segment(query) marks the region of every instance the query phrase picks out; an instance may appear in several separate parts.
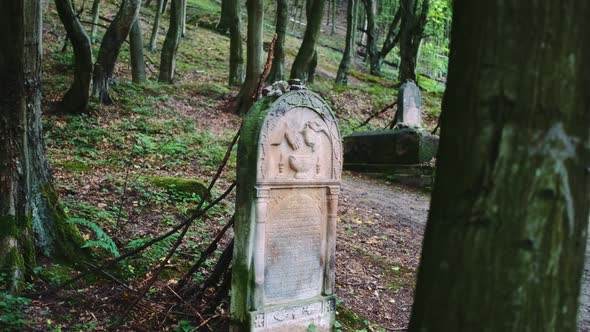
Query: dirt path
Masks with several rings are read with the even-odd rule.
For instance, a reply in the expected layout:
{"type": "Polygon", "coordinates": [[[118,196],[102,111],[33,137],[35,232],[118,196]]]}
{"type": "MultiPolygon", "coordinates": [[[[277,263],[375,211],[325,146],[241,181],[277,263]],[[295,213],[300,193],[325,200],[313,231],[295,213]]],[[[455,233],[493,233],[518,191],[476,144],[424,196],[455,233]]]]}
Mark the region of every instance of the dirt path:
{"type": "MultiPolygon", "coordinates": [[[[337,252],[337,293],[343,300],[343,307],[348,308],[364,317],[356,317],[357,322],[365,318],[383,328],[390,330],[404,329],[409,321],[415,281],[424,229],[426,223],[430,200],[428,193],[388,183],[381,179],[376,179],[353,173],[347,173],[343,176],[340,209],[339,238],[337,252]]],[[[590,233],[587,244],[578,322],[578,332],[590,332],[590,233]]],[[[361,324],[355,325],[355,319],[339,313],[338,319],[347,329],[364,328],[361,324]]]]}

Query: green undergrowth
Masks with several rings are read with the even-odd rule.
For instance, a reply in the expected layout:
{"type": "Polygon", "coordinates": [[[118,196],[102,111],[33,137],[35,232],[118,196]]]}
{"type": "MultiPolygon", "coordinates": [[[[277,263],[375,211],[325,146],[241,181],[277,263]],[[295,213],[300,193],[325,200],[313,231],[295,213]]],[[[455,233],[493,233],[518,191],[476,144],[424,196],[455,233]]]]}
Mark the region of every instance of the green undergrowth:
{"type": "Polygon", "coordinates": [[[385,332],[386,330],[377,324],[371,322],[370,320],[346,307],[342,302],[337,305],[335,331],[352,332],[366,332],[370,331],[381,332],[385,332]]]}

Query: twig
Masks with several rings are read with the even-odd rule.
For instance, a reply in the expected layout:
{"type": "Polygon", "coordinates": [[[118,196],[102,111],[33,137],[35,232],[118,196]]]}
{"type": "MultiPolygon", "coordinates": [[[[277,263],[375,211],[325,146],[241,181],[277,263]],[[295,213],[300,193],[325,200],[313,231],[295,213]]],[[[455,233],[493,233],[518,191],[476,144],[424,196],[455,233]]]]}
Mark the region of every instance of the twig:
{"type": "MultiPolygon", "coordinates": [[[[381,110],[372,114],[361,124],[354,129],[358,129],[366,125],[374,118],[385,112],[389,109],[392,108],[397,105],[397,101],[396,101],[391,104],[387,105],[381,110]]],[[[395,118],[397,111],[395,111],[394,114],[394,118],[395,118]]]]}
{"type": "Polygon", "coordinates": [[[439,117],[437,121],[437,124],[433,131],[430,133],[433,135],[435,135],[436,131],[439,129],[440,125],[440,114],[439,117]]]}
{"type": "Polygon", "coordinates": [[[266,62],[262,73],[259,80],[255,94],[252,97],[252,101],[256,101],[262,93],[264,83],[270,72],[272,66],[272,62],[274,57],[274,49],[276,41],[279,35],[275,33],[272,40],[270,44],[266,62]]]}
{"type": "Polygon", "coordinates": [[[207,324],[210,321],[215,318],[221,316],[218,314],[213,316],[212,316],[207,319],[200,324],[200,325],[195,328],[195,332],[196,331],[200,328],[207,324]]]}
{"type": "Polygon", "coordinates": [[[181,278],[176,287],[176,290],[181,290],[187,282],[191,275],[195,273],[201,266],[208,256],[212,254],[217,248],[217,245],[227,230],[234,224],[235,214],[230,221],[218,232],[215,238],[209,245],[201,254],[198,261],[194,264],[188,272],[181,278]]]}
{"type": "Polygon", "coordinates": [[[128,185],[129,171],[131,166],[132,158],[131,159],[132,153],[130,153],[130,159],[127,164],[125,175],[123,190],[121,198],[119,203],[119,207],[117,215],[116,224],[116,233],[119,233],[120,229],[120,223],[123,207],[123,205],[126,200],[127,191],[128,185]]]}
{"type": "MultiPolygon", "coordinates": [[[[121,316],[120,321],[126,318],[130,312],[141,299],[145,296],[157,279],[170,259],[182,242],[186,234],[192,223],[191,221],[184,226],[180,235],[164,259],[157,268],[153,271],[152,276],[140,293],[140,294],[127,308],[121,316]]],[[[205,194],[196,210],[201,210],[204,203],[209,197],[213,187],[217,181],[226,165],[228,161],[234,146],[236,143],[240,134],[240,130],[238,130],[226,151],[224,158],[218,168],[216,173],[213,178],[212,178],[205,194]]],[[[235,185],[235,181],[232,186],[232,189],[235,185]]]]}

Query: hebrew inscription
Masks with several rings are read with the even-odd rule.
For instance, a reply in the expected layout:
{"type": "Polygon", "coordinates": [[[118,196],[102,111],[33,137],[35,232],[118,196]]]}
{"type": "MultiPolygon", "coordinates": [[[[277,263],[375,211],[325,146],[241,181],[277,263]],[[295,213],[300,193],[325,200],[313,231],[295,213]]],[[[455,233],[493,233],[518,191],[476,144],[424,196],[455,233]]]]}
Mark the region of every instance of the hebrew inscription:
{"type": "Polygon", "coordinates": [[[309,298],[320,295],[322,284],[322,257],[323,249],[322,240],[325,215],[322,211],[322,205],[327,203],[321,199],[323,189],[301,189],[297,190],[277,190],[273,196],[270,217],[266,227],[265,292],[266,298],[269,303],[279,303],[285,301],[309,298]]]}

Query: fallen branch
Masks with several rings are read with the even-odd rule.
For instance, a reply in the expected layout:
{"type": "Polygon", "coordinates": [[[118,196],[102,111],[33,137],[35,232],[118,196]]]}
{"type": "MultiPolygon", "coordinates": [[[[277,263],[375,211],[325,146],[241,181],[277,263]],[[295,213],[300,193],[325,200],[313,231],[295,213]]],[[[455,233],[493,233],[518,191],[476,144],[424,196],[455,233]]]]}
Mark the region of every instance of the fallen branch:
{"type": "Polygon", "coordinates": [[[270,72],[272,66],[272,62],[274,57],[274,49],[276,41],[279,35],[275,33],[271,42],[269,46],[269,50],[267,55],[267,59],[262,73],[259,80],[255,94],[252,96],[252,100],[256,102],[262,93],[263,87],[264,87],[264,83],[270,72]]]}
{"type": "MultiPolygon", "coordinates": [[[[397,101],[396,101],[392,103],[388,105],[387,105],[381,110],[372,114],[361,124],[354,129],[358,129],[366,125],[374,118],[378,116],[397,105],[397,101]]],[[[396,116],[397,110],[394,114],[394,119],[396,116]]]]}

